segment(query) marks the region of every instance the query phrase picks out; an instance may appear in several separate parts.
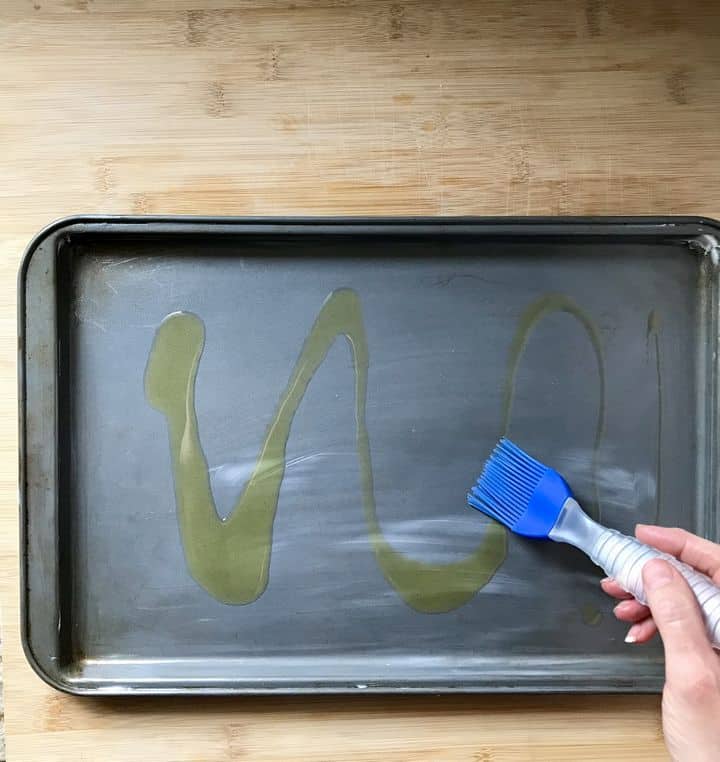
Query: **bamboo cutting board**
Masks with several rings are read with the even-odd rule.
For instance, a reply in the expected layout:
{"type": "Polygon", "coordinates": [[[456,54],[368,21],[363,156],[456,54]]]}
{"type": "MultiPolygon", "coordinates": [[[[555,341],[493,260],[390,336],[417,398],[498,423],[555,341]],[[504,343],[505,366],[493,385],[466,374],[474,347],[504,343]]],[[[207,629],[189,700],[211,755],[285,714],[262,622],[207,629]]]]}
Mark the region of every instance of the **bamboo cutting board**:
{"type": "Polygon", "coordinates": [[[19,645],[16,483],[15,276],[22,249],[35,231],[53,218],[76,212],[277,215],[306,214],[564,214],[696,214],[720,217],[717,80],[720,73],[720,6],[712,2],[493,1],[385,2],[370,0],[156,0],[5,0],[0,9],[1,98],[0,332],[2,373],[0,393],[0,557],[8,755],[11,762],[66,760],[421,760],[480,762],[664,758],[657,697],[432,697],[203,700],[162,699],[94,700],[70,698],[46,687],[28,668],[19,645]]]}

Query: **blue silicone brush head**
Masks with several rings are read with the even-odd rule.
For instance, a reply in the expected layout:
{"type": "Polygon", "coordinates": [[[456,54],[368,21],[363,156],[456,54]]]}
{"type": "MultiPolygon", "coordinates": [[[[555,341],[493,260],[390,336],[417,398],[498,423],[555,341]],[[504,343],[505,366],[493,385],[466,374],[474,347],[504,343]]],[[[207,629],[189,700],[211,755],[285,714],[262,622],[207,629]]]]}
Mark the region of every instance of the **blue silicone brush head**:
{"type": "Polygon", "coordinates": [[[504,438],[499,441],[485,465],[481,475],[467,496],[468,504],[500,522],[517,534],[534,538],[547,538],[555,523],[566,500],[572,497],[572,492],[560,474],[536,460],[508,439],[504,438]]]}

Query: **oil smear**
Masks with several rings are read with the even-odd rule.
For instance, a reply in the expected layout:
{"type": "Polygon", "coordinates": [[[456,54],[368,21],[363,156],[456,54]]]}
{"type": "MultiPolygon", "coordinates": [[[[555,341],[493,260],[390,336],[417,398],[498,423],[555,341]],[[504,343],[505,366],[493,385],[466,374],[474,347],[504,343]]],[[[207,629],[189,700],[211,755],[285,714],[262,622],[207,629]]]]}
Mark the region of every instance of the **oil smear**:
{"type": "Polygon", "coordinates": [[[195,381],[204,345],[204,323],[195,315],[184,311],[167,316],[156,332],[145,373],[145,391],[148,402],[165,416],[168,425],[179,527],[184,553],[191,575],[210,595],[227,604],[246,604],[255,601],[267,587],[272,545],[272,533],[285,466],[286,448],[293,418],[310,382],[338,335],[346,338],[351,352],[355,379],[356,446],[359,459],[363,508],[372,547],[382,574],[408,605],[419,611],[429,613],[447,612],[464,604],[490,580],[507,555],[505,532],[497,523],[489,524],[477,548],[462,560],[446,564],[424,563],[395,550],[384,537],[376,513],[370,448],[366,422],[368,348],[359,298],[352,289],[337,289],[326,299],[304,344],[266,434],[254,470],[228,518],[219,518],[211,490],[208,466],[199,437],[195,403],[195,381]]]}
{"type": "Polygon", "coordinates": [[[597,627],[601,622],[603,618],[602,612],[592,604],[587,603],[582,606],[581,611],[582,620],[585,625],[591,627],[597,627]]]}
{"type": "MultiPolygon", "coordinates": [[[[307,337],[266,434],[249,481],[226,520],[219,518],[212,493],[207,461],[200,442],[195,405],[195,381],[205,339],[203,322],[193,313],[179,312],[167,316],[156,332],[145,374],[145,391],[148,402],[165,416],[168,428],[178,517],[183,550],[191,575],[211,596],[227,604],[246,604],[257,600],[267,587],[271,555],[273,526],[286,463],[286,448],[294,416],[310,382],[337,337],[344,336],[351,352],[355,379],[356,448],[359,462],[363,510],[375,559],[387,581],[410,607],[425,613],[443,613],[462,606],[490,581],[507,556],[507,531],[498,523],[490,522],[477,548],[462,560],[441,565],[416,560],[394,549],[384,537],[376,512],[370,447],[366,421],[366,407],[369,354],[359,297],[353,290],[344,288],[332,292],[325,301],[307,337]]],[[[503,398],[503,435],[509,432],[517,370],[531,334],[540,321],[553,312],[565,312],[575,317],[586,330],[596,355],[600,382],[600,398],[592,464],[596,498],[595,515],[599,512],[596,475],[598,452],[603,433],[605,398],[603,357],[599,334],[590,318],[566,296],[550,293],[530,305],[522,315],[510,348],[503,398]]]]}
{"type": "Polygon", "coordinates": [[[648,314],[646,336],[647,347],[649,352],[651,345],[654,350],[657,394],[657,439],[656,462],[656,503],[653,524],[659,524],[662,508],[662,458],[663,436],[663,396],[662,367],[660,343],[661,321],[659,313],[654,309],[648,314]]]}
{"type": "MultiPolygon", "coordinates": [[[[509,433],[514,397],[517,372],[526,347],[533,332],[540,322],[548,315],[559,312],[569,314],[577,320],[585,331],[592,346],[595,355],[599,380],[599,393],[598,410],[592,454],[591,471],[594,498],[592,503],[583,506],[590,516],[599,521],[601,512],[597,476],[599,452],[604,432],[605,411],[606,403],[604,357],[599,331],[590,317],[580,307],[563,294],[547,294],[530,305],[520,318],[516,332],[511,344],[503,400],[503,427],[505,434],[509,433]]],[[[588,626],[597,626],[602,620],[603,616],[601,611],[590,602],[581,606],[581,615],[583,623],[588,626]]]]}
{"type": "Polygon", "coordinates": [[[503,430],[507,434],[509,429],[514,399],[516,377],[519,365],[529,340],[535,328],[548,315],[559,312],[568,314],[575,318],[586,332],[595,355],[599,380],[599,392],[598,409],[592,453],[591,474],[593,489],[593,502],[583,507],[591,517],[599,521],[601,513],[597,477],[599,453],[604,433],[606,398],[604,359],[600,334],[592,319],[576,304],[564,294],[547,294],[530,305],[520,318],[516,332],[510,347],[509,360],[503,400],[503,430]]]}

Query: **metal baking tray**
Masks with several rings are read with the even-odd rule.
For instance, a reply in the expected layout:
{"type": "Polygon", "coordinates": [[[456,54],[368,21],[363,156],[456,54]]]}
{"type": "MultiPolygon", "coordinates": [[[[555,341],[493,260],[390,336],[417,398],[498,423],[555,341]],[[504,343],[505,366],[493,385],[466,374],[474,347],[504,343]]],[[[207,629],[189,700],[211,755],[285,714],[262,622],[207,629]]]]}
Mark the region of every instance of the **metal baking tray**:
{"type": "Polygon", "coordinates": [[[507,432],[567,476],[585,506],[609,525],[630,532],[637,521],[679,525],[718,539],[717,437],[718,333],[717,222],[699,219],[254,219],[91,217],[62,220],[40,233],[29,246],[19,281],[21,440],[22,628],[27,659],[51,685],[75,693],[200,693],[426,691],[653,691],[662,683],[661,646],[628,647],[598,584],[599,571],[573,548],[515,538],[465,506],[465,492],[497,438],[507,432]]]}

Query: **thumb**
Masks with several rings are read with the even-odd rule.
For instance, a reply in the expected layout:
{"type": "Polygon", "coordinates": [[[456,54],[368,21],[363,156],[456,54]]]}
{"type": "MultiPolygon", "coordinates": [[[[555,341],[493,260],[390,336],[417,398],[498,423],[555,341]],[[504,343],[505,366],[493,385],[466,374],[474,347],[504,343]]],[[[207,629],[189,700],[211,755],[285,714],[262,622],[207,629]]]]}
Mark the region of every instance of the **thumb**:
{"type": "Polygon", "coordinates": [[[655,558],[644,565],[642,573],[646,596],[654,620],[662,637],[665,651],[666,677],[669,682],[683,677],[687,669],[687,657],[711,658],[713,651],[705,627],[703,617],[694,594],[681,574],[669,562],[655,558]]]}

